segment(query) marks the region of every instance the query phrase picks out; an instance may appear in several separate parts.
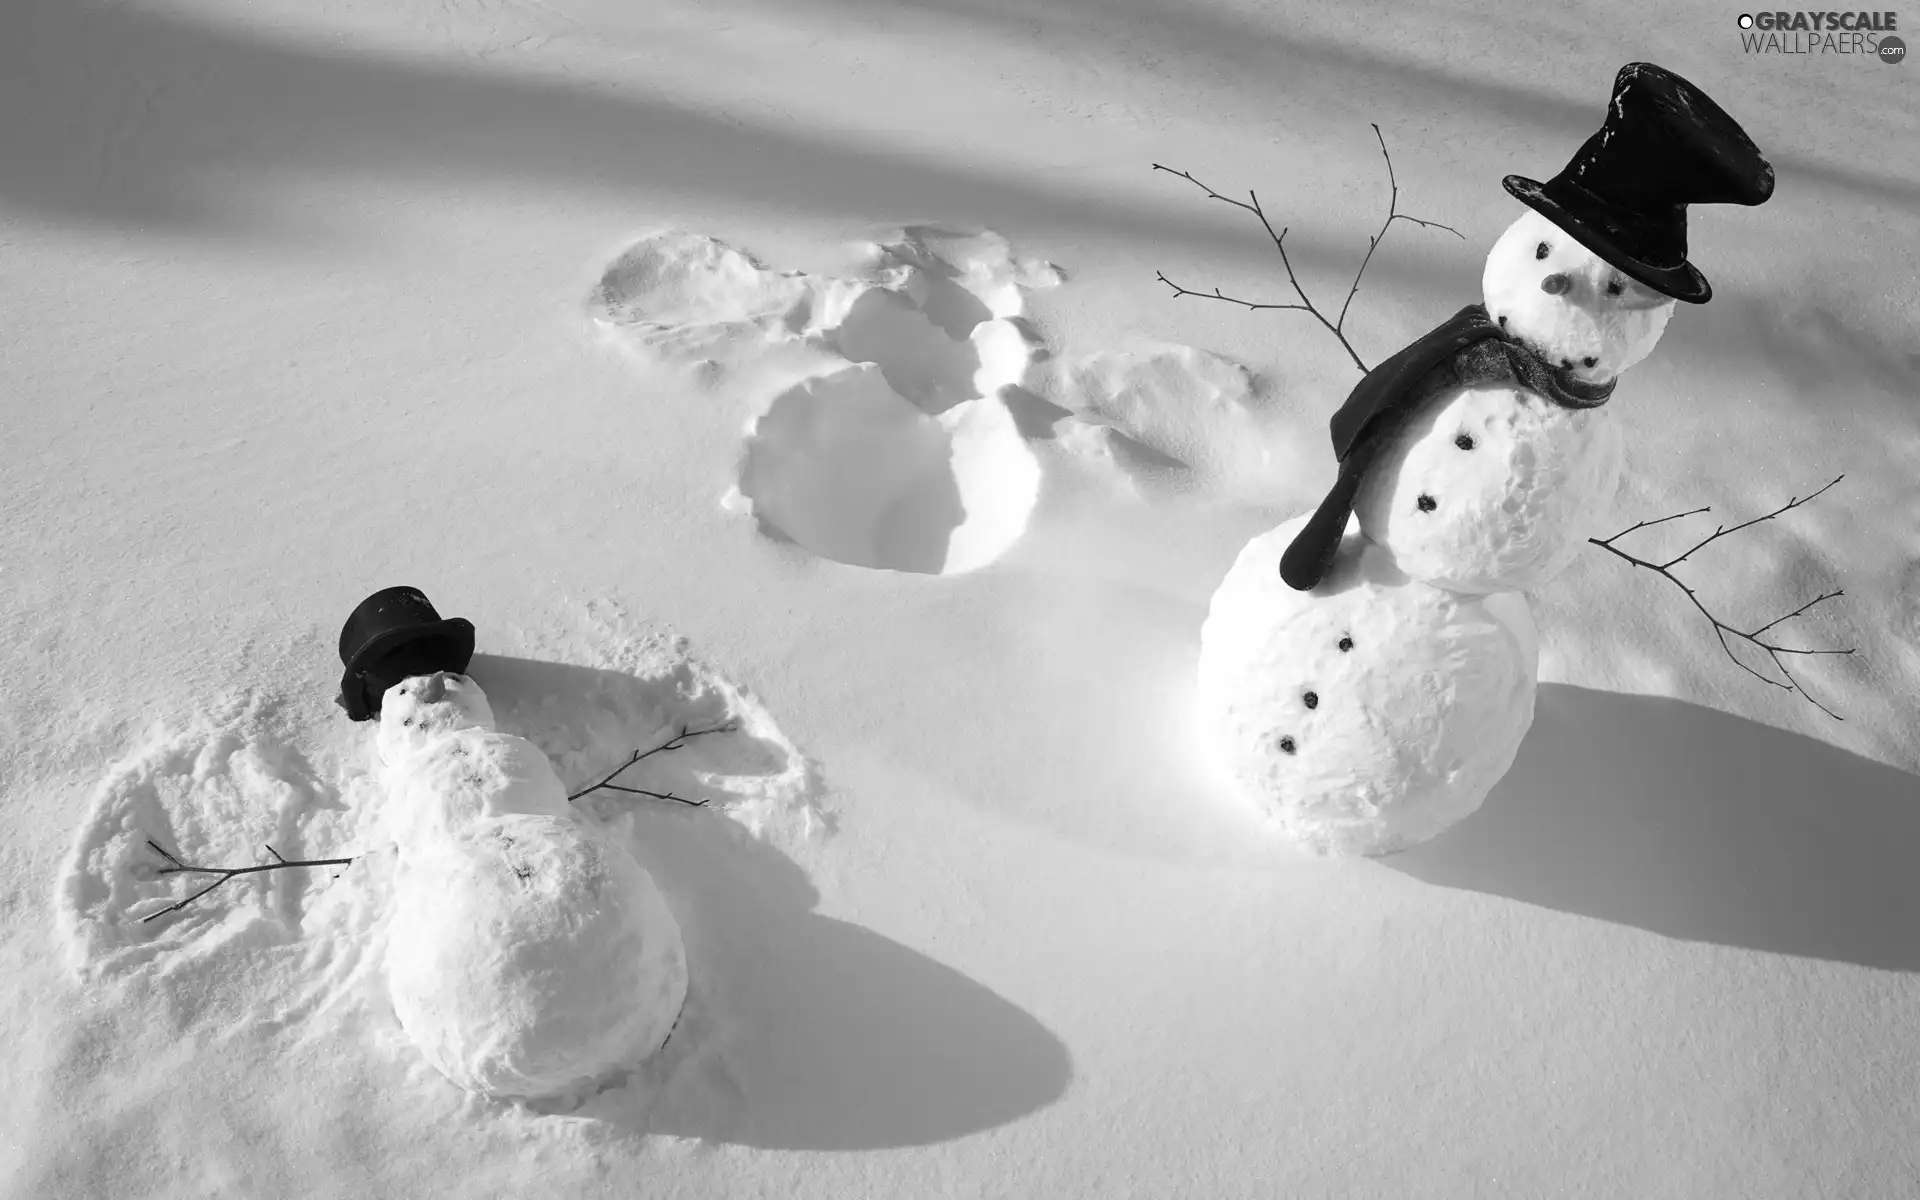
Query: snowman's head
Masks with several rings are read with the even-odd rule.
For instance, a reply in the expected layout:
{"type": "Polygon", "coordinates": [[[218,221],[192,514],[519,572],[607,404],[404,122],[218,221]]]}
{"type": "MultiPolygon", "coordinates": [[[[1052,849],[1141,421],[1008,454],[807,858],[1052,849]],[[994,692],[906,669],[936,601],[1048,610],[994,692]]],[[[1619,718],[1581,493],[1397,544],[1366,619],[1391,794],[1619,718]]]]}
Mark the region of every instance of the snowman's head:
{"type": "Polygon", "coordinates": [[[495,729],[495,717],[482,689],[468,677],[446,671],[406,678],[384,693],[375,743],[382,762],[390,766],[453,732],[467,728],[495,729]]]}
{"type": "Polygon", "coordinates": [[[1483,276],[1483,298],[1489,314],[1503,329],[1584,383],[1606,383],[1647,356],[1660,338],[1676,302],[1625,275],[1539,213],[1530,208],[1503,233],[1489,253],[1483,276]]]}

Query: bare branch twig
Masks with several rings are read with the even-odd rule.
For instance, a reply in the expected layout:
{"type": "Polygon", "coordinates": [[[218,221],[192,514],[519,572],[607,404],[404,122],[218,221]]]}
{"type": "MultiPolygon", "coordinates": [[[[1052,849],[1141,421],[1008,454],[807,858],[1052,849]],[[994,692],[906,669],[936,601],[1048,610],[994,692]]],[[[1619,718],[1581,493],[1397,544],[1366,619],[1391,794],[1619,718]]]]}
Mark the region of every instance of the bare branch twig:
{"type": "Polygon", "coordinates": [[[1157,279],[1173,288],[1176,296],[1188,295],[1217,299],[1253,310],[1284,310],[1313,311],[1305,305],[1276,303],[1254,302],[1225,295],[1216,288],[1212,291],[1203,293],[1189,290],[1181,287],[1169,279],[1162,273],[1156,272],[1157,279]]]}
{"type": "Polygon", "coordinates": [[[692,807],[705,807],[708,800],[691,800],[672,794],[614,784],[612,780],[637,763],[654,755],[681,748],[689,740],[696,737],[734,731],[738,727],[736,722],[728,721],[719,725],[702,729],[691,729],[685,725],[680,726],[678,732],[661,744],[645,751],[635,750],[629,759],[598,782],[569,795],[569,802],[595,791],[603,789],[679,803],[692,807]]]}
{"type": "Polygon", "coordinates": [[[143,923],[182,909],[236,876],[283,869],[344,865],[354,862],[353,858],[343,858],[316,860],[286,860],[269,844],[265,848],[275,861],[269,863],[237,868],[220,868],[189,865],[151,839],[147,839],[147,844],[170,864],[157,870],[159,875],[182,874],[215,875],[219,877],[212,883],[175,904],[142,918],[143,923]]]}
{"type": "Polygon", "coordinates": [[[1370,370],[1344,336],[1344,321],[1365,269],[1378,246],[1395,220],[1403,220],[1428,228],[1443,229],[1465,239],[1464,235],[1449,226],[1399,213],[1397,209],[1397,181],[1378,124],[1372,124],[1386,161],[1391,189],[1389,214],[1380,232],[1369,239],[1369,247],[1336,319],[1330,321],[1312,302],[1298,281],[1284,246],[1285,226],[1276,233],[1253,191],[1249,190],[1249,201],[1242,202],[1219,193],[1187,172],[1154,163],[1151,168],[1181,177],[1201,188],[1209,197],[1232,205],[1254,214],[1279,252],[1290,283],[1302,303],[1296,304],[1257,303],[1226,296],[1216,288],[1209,294],[1180,287],[1158,271],[1157,278],[1172,288],[1175,296],[1193,296],[1218,299],[1251,309],[1288,309],[1308,312],[1334,335],[1363,374],[1370,370]]]}
{"type": "Polygon", "coordinates": [[[1712,624],[1721,648],[1737,666],[1770,685],[1797,692],[1835,720],[1845,720],[1812,698],[1794,677],[1781,655],[1853,655],[1854,649],[1819,649],[1787,647],[1761,640],[1762,635],[1776,626],[1809,610],[1823,601],[1843,596],[1843,590],[1824,593],[1789,613],[1750,631],[1736,629],[1717,618],[1702,604],[1694,590],[1675,576],[1671,569],[1683,563],[1693,554],[1719,538],[1773,518],[1809,502],[1842,480],[1842,475],[1804,499],[1795,497],[1773,512],[1729,528],[1723,526],[1676,558],[1660,563],[1644,560],[1618,549],[1612,543],[1630,532],[1676,518],[1711,511],[1705,508],[1639,523],[1606,539],[1588,538],[1590,542],[1638,567],[1649,569],[1663,576],[1680,588],[1694,605],[1712,624]],[[1766,652],[1788,681],[1783,683],[1760,673],[1734,655],[1726,639],[1729,634],[1749,642],[1766,652]]]}
{"type": "Polygon", "coordinates": [[[1371,123],[1386,162],[1390,185],[1390,201],[1389,214],[1379,234],[1370,238],[1368,251],[1360,266],[1348,295],[1335,322],[1336,331],[1343,328],[1345,316],[1359,285],[1361,277],[1373,254],[1395,220],[1403,220],[1427,228],[1444,229],[1455,234],[1464,240],[1464,235],[1452,227],[1402,214],[1397,211],[1397,183],[1378,123],[1371,123]]]}

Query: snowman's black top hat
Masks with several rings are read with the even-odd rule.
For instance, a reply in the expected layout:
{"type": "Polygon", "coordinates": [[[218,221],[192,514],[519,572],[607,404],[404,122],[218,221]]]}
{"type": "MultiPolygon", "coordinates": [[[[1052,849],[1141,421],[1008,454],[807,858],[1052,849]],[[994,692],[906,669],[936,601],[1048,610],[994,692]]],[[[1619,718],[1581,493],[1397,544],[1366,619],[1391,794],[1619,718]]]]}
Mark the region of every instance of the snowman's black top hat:
{"type": "Polygon", "coordinates": [[[436,671],[465,672],[474,651],[475,633],[472,623],[462,618],[442,619],[426,596],[416,588],[402,586],[383,589],[359,603],[347,620],[340,635],[339,653],[345,668],[338,702],[352,720],[363,721],[378,715],[386,689],[407,678],[436,671]]]}
{"type": "Polygon", "coordinates": [[[1710,203],[1759,205],[1771,197],[1774,171],[1739,125],[1699,89],[1674,73],[1649,63],[1631,63],[1619,70],[1603,127],[1585,142],[1560,174],[1544,184],[1513,174],[1504,179],[1506,189],[1627,275],[1667,296],[1690,303],[1706,303],[1713,293],[1705,277],[1686,259],[1687,205],[1710,203]]]}

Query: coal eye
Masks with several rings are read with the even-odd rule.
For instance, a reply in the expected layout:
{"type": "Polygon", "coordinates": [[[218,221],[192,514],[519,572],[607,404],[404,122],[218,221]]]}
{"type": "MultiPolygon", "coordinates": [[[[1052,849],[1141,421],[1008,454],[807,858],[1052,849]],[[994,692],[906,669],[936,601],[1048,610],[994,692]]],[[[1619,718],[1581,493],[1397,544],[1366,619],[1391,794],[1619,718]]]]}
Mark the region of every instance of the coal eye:
{"type": "Polygon", "coordinates": [[[1606,294],[1615,296],[1620,295],[1624,289],[1623,283],[1617,279],[1609,282],[1606,288],[1606,294]]]}
{"type": "Polygon", "coordinates": [[[1550,252],[1550,247],[1547,242],[1543,241],[1537,245],[1535,253],[1536,260],[1543,260],[1549,256],[1550,252]]]}

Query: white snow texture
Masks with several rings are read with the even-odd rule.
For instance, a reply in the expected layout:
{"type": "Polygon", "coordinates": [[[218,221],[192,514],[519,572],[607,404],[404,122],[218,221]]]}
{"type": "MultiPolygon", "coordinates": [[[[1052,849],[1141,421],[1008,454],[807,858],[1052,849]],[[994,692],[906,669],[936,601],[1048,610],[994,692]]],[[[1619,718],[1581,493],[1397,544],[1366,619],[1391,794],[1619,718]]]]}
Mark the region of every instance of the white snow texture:
{"type": "Polygon", "coordinates": [[[1410,417],[1371,469],[1355,500],[1355,513],[1367,538],[1390,550],[1399,568],[1414,578],[1457,591],[1481,593],[1536,589],[1565,568],[1583,543],[1580,535],[1602,517],[1617,486],[1624,447],[1611,405],[1581,410],[1562,409],[1518,384],[1486,384],[1456,389],[1410,417]]]}
{"type": "Polygon", "coordinates": [[[1215,594],[1200,637],[1199,698],[1202,731],[1241,787],[1260,801],[1281,831],[1311,850],[1331,854],[1385,854],[1422,842],[1473,812],[1510,766],[1532,721],[1538,655],[1536,634],[1525,597],[1518,593],[1459,594],[1410,578],[1396,568],[1392,555],[1349,528],[1326,580],[1309,593],[1291,590],[1278,574],[1279,557],[1308,519],[1303,514],[1248,542],[1215,594]]]}
{"type": "Polygon", "coordinates": [[[625,848],[572,808],[546,757],[532,742],[495,730],[493,714],[479,686],[464,676],[443,673],[405,680],[385,694],[376,739],[388,792],[388,827],[399,853],[386,965],[394,1013],[429,1063],[462,1088],[496,1098],[546,1098],[581,1091],[633,1067],[664,1044],[685,1001],[688,975],[679,927],[653,882],[625,848]]]}

